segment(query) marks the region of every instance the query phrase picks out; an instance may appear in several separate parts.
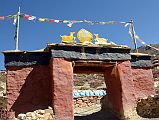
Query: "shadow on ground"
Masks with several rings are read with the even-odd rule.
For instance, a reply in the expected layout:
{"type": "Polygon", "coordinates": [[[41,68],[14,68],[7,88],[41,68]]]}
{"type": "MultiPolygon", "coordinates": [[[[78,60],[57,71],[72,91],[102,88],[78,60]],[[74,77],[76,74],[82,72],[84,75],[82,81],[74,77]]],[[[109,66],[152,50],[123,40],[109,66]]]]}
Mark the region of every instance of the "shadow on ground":
{"type": "Polygon", "coordinates": [[[106,111],[100,111],[89,115],[83,116],[75,116],[75,120],[120,120],[118,118],[113,115],[109,114],[106,114],[106,111]]]}

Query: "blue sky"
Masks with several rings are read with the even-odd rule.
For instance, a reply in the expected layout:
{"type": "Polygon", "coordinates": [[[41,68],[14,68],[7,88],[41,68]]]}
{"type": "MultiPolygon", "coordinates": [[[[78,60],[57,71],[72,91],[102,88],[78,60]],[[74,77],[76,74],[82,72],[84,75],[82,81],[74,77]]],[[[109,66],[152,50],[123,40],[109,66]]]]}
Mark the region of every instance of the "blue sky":
{"type": "MultiPolygon", "coordinates": [[[[124,21],[126,22],[133,18],[136,33],[143,39],[146,43],[151,44],[159,43],[159,15],[158,13],[159,9],[158,4],[159,6],[159,1],[157,0],[96,0],[37,0],[0,0],[0,16],[6,16],[12,14],[16,14],[19,6],[21,6],[21,12],[38,17],[43,17],[56,19],[69,20],[81,20],[104,21],[124,21]]],[[[106,38],[118,44],[125,44],[129,46],[129,47],[133,47],[132,41],[128,33],[128,28],[125,28],[124,25],[90,25],[82,23],[80,24],[75,24],[70,28],[64,24],[52,23],[46,22],[40,23],[42,22],[36,22],[20,19],[19,50],[33,50],[40,49],[46,47],[46,43],[60,43],[61,40],[60,35],[66,35],[70,33],[68,32],[75,31],[76,33],[82,28],[86,29],[93,33],[98,33],[100,37],[106,38]]],[[[0,21],[0,41],[1,39],[0,50],[1,52],[5,50],[11,50],[15,49],[15,41],[14,39],[15,27],[13,24],[13,19],[8,20],[0,21]]],[[[4,59],[3,54],[0,54],[0,69],[4,69],[4,59]]]]}

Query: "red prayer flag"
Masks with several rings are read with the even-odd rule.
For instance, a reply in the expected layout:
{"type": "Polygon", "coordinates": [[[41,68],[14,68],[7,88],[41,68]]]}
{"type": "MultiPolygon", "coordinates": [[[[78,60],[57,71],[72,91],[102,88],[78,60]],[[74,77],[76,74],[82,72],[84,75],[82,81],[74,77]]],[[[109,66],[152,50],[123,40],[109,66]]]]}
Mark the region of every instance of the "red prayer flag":
{"type": "Polygon", "coordinates": [[[24,15],[24,18],[27,19],[31,16],[28,15],[24,15]]]}
{"type": "Polygon", "coordinates": [[[0,20],[4,20],[6,18],[4,16],[0,16],[0,20]]]}
{"type": "Polygon", "coordinates": [[[49,22],[55,22],[55,20],[51,19],[50,18],[49,22]]]}

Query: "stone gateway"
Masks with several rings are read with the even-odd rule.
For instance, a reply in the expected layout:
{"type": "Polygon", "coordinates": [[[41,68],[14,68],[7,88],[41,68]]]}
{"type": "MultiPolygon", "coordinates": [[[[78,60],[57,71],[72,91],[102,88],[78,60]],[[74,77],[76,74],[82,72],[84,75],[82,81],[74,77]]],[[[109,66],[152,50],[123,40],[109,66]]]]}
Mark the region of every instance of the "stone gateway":
{"type": "Polygon", "coordinates": [[[118,117],[132,120],[136,119],[131,115],[136,113],[137,99],[149,96],[155,94],[152,71],[151,70],[152,65],[151,62],[151,56],[143,54],[131,54],[129,48],[117,47],[84,45],[86,46],[79,45],[59,44],[48,44],[44,50],[38,51],[7,51],[3,52],[5,57],[5,66],[7,70],[7,109],[9,112],[9,116],[11,119],[21,113],[25,113],[34,111],[40,109],[46,109],[49,105],[53,108],[56,120],[74,120],[74,112],[73,89],[74,86],[73,81],[73,73],[100,73],[104,74],[105,82],[107,86],[107,93],[109,105],[111,109],[115,112],[118,117]]]}

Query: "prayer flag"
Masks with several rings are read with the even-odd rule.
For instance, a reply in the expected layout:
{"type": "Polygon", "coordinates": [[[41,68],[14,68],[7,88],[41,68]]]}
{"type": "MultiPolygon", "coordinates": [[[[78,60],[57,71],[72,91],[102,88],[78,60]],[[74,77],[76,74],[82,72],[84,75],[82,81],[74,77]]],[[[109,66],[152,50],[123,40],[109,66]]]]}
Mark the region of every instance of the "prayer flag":
{"type": "Polygon", "coordinates": [[[4,16],[0,16],[0,20],[4,20],[6,18],[4,16]]]}
{"type": "Polygon", "coordinates": [[[36,17],[34,16],[29,16],[28,20],[32,20],[31,21],[36,19],[36,17]]]}
{"type": "Polygon", "coordinates": [[[55,22],[55,20],[54,19],[50,19],[49,22],[55,22]]]}
{"type": "Polygon", "coordinates": [[[26,19],[30,18],[28,17],[30,16],[25,14],[24,17],[26,19]]]}
{"type": "Polygon", "coordinates": [[[39,18],[39,21],[42,22],[46,21],[46,19],[44,18],[39,18]]]}

